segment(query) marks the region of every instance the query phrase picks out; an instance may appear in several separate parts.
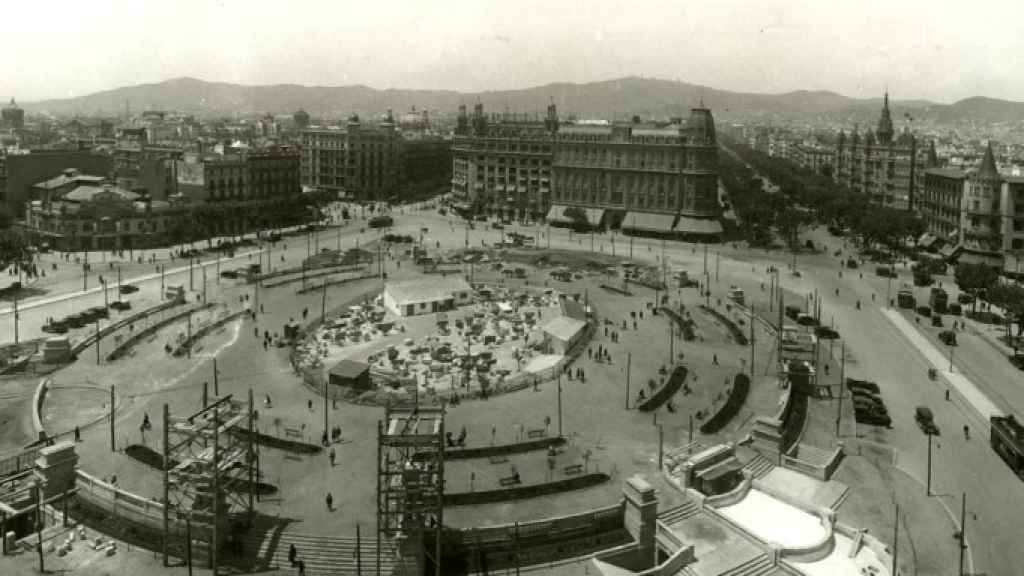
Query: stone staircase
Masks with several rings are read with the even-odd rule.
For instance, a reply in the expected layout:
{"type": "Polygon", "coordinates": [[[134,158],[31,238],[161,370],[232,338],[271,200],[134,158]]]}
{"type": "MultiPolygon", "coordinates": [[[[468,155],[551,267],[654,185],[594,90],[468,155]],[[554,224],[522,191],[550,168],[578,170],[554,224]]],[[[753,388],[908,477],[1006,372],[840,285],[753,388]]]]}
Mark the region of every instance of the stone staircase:
{"type": "Polygon", "coordinates": [[[818,467],[824,467],[828,465],[831,460],[832,452],[827,450],[816,447],[808,444],[800,443],[797,452],[800,460],[818,467]]]}
{"type": "Polygon", "coordinates": [[[761,554],[721,574],[720,576],[765,576],[774,572],[776,568],[768,554],[761,554]]]}
{"type": "Polygon", "coordinates": [[[775,467],[775,463],[770,460],[766,457],[759,453],[755,453],[755,456],[744,465],[744,470],[749,472],[755,479],[759,479],[765,476],[775,467]]]}
{"type": "Polygon", "coordinates": [[[660,512],[657,519],[667,526],[674,525],[694,516],[701,513],[701,509],[699,504],[693,501],[689,501],[679,506],[660,512]]]}
{"type": "MultiPolygon", "coordinates": [[[[287,557],[290,545],[295,544],[297,551],[297,557],[305,562],[307,576],[325,576],[357,573],[357,541],[355,537],[314,535],[283,532],[269,532],[264,534],[247,536],[244,541],[245,550],[250,551],[256,550],[256,563],[269,569],[292,569],[287,557]]],[[[362,574],[376,574],[377,549],[376,534],[363,536],[358,546],[362,574]]],[[[394,547],[388,542],[383,542],[381,553],[381,575],[401,574],[399,569],[401,562],[394,547]]]]}

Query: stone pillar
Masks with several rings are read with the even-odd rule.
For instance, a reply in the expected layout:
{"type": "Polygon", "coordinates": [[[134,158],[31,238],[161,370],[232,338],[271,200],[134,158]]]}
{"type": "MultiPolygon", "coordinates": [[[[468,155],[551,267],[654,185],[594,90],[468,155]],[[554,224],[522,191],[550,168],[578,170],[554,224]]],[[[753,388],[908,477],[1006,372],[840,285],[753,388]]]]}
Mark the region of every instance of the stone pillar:
{"type": "Polygon", "coordinates": [[[654,566],[657,559],[656,534],[657,504],[657,498],[653,487],[639,475],[634,475],[627,480],[623,489],[625,501],[624,520],[625,527],[639,546],[639,557],[650,560],[650,566],[654,566]]]}
{"type": "Polygon", "coordinates": [[[75,484],[75,470],[78,459],[75,449],[75,444],[69,441],[65,441],[51,446],[46,446],[39,451],[39,455],[35,462],[35,476],[42,482],[44,498],[48,498],[62,494],[72,489],[75,484]]]}

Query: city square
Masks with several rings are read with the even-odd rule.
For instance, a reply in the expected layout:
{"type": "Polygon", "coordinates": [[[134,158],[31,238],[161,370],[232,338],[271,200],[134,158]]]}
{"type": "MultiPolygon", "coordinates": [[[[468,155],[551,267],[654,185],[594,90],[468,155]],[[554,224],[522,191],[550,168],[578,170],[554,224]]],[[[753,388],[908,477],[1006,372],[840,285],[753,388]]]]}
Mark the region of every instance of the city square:
{"type": "MultiPolygon", "coordinates": [[[[384,90],[363,86],[215,84],[191,77],[49,100],[31,91],[1,109],[0,178],[0,364],[0,574],[224,574],[353,575],[858,576],[1019,574],[1024,559],[1015,538],[1024,528],[1024,386],[1022,254],[1024,250],[1024,151],[1013,101],[969,98],[937,105],[933,82],[870,83],[870,98],[798,89],[784,93],[750,70],[760,80],[743,93],[642,76],[504,89],[384,90]]],[[[406,33],[427,45],[425,33],[456,27],[423,14],[406,33]]],[[[464,18],[500,28],[514,13],[496,5],[464,18]]],[[[536,39],[569,70],[572,57],[541,33],[536,39]]],[[[618,14],[622,31],[641,30],[639,15],[618,14]]],[[[565,7],[551,7],[560,31],[574,24],[565,7]]],[[[833,31],[848,30],[825,11],[812,16],[833,31]]],[[[822,74],[850,91],[854,72],[822,74]]],[[[771,60],[745,44],[734,49],[752,61],[771,60]]],[[[382,46],[351,27],[353,46],[382,46]]],[[[225,7],[201,7],[211,19],[231,16],[225,7]]],[[[320,6],[334,17],[363,12],[320,6]]],[[[860,10],[833,8],[860,22],[860,10]]],[[[601,36],[569,43],[600,46],[601,36]]]]}

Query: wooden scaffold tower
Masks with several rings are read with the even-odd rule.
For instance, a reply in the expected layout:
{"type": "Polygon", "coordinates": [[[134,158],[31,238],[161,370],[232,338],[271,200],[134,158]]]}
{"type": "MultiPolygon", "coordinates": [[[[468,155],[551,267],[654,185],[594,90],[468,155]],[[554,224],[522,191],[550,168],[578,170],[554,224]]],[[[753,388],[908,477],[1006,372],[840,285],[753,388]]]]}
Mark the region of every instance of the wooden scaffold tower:
{"type": "Polygon", "coordinates": [[[168,503],[164,508],[164,560],[167,564],[171,542],[181,543],[186,561],[191,565],[193,541],[209,545],[208,556],[209,567],[217,574],[219,550],[251,525],[258,482],[258,460],[255,429],[253,395],[250,389],[247,402],[235,400],[232,395],[211,399],[197,412],[186,417],[171,417],[168,406],[164,404],[164,501],[168,503]]]}
{"type": "MultiPolygon", "coordinates": [[[[404,405],[387,407],[385,421],[378,422],[377,511],[377,551],[381,550],[382,538],[394,539],[403,555],[415,553],[419,573],[441,575],[444,475],[444,406],[432,406],[404,405]],[[426,549],[430,533],[434,544],[431,551],[426,549]]],[[[377,564],[379,575],[381,562],[378,555],[377,564]]]]}

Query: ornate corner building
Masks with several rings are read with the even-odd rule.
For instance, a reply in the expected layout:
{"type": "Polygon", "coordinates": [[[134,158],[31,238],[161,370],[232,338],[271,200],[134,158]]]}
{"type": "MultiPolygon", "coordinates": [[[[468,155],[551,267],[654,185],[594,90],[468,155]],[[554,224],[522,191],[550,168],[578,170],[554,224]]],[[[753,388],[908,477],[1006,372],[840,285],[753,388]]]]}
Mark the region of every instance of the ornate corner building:
{"type": "Polygon", "coordinates": [[[476,104],[471,117],[464,106],[460,106],[453,146],[452,194],[468,212],[512,220],[572,224],[572,211],[582,215],[586,225],[596,228],[621,228],[640,232],[669,235],[703,235],[720,233],[716,141],[714,121],[709,108],[694,108],[688,119],[674,118],[668,124],[560,122],[554,103],[548,106],[544,119],[505,114],[485,116],[482,104],[476,104]]]}
{"type": "Polygon", "coordinates": [[[876,204],[899,209],[913,209],[916,191],[920,189],[919,182],[923,159],[923,151],[918,151],[917,140],[906,128],[896,137],[889,107],[889,98],[886,92],[883,106],[876,130],[868,130],[862,136],[856,127],[849,139],[844,131],[840,131],[834,161],[834,177],[837,182],[866,195],[876,204]]]}

